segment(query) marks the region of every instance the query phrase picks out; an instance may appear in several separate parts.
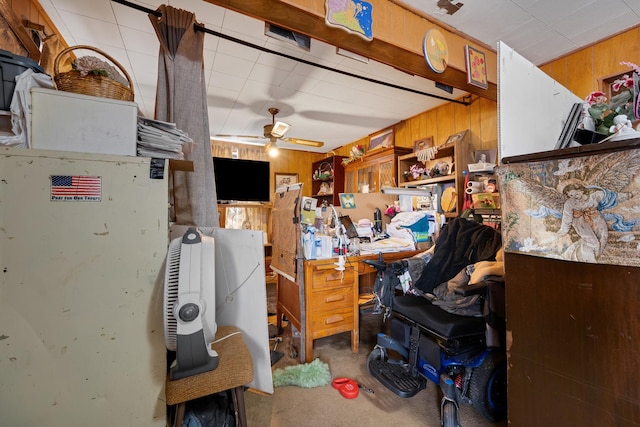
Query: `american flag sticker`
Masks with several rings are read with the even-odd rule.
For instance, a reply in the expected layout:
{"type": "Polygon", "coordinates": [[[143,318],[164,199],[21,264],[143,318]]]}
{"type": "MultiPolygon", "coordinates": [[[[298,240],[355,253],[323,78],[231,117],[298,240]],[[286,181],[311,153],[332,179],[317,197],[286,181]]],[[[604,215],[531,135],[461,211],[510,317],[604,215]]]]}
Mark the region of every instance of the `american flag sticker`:
{"type": "Polygon", "coordinates": [[[101,176],[82,176],[52,175],[50,178],[51,182],[50,193],[51,201],[101,201],[102,185],[101,176]]]}

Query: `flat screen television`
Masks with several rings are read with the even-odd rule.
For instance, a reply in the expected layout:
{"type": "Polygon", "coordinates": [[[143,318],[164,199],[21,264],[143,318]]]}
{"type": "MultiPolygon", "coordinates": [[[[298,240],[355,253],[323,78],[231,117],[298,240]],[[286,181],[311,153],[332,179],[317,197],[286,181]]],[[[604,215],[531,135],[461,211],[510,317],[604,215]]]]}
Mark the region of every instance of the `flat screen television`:
{"type": "Polygon", "coordinates": [[[219,202],[247,201],[256,202],[270,202],[270,163],[266,161],[249,160],[224,158],[220,157],[213,157],[214,172],[217,197],[219,202]]]}

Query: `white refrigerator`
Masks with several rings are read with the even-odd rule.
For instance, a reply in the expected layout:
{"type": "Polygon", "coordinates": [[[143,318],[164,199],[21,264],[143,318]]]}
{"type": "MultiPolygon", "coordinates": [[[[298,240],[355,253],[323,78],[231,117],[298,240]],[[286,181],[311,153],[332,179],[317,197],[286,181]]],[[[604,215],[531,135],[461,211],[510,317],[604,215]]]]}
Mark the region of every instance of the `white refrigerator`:
{"type": "Polygon", "coordinates": [[[168,241],[167,171],[163,160],[155,171],[160,177],[151,180],[150,162],[148,158],[1,147],[0,152],[0,354],[0,424],[10,426],[94,426],[103,425],[136,426],[165,425],[166,409],[164,395],[166,352],[163,335],[162,309],[164,265],[168,241]]]}

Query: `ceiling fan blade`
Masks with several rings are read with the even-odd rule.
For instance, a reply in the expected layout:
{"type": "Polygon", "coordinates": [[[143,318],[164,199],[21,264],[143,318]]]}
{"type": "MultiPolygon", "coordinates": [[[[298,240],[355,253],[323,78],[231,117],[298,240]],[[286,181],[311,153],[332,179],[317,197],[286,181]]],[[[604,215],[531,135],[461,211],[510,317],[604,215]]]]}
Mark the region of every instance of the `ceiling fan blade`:
{"type": "Polygon", "coordinates": [[[214,136],[222,138],[231,138],[260,139],[265,139],[265,137],[263,136],[251,135],[247,135],[227,134],[217,134],[214,136]]]}
{"type": "Polygon", "coordinates": [[[324,146],[324,142],[295,138],[281,138],[282,141],[293,144],[303,145],[315,147],[320,147],[324,146]]]}

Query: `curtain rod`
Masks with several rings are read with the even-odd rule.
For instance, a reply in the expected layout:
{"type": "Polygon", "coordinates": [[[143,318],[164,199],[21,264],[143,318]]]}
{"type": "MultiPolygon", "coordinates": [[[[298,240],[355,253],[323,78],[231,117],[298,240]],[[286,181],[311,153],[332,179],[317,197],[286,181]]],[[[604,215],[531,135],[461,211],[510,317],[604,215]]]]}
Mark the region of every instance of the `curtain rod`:
{"type": "MultiPolygon", "coordinates": [[[[194,24],[194,30],[203,32],[249,47],[268,53],[276,55],[298,62],[351,77],[363,80],[392,88],[446,101],[460,104],[468,106],[471,102],[457,100],[405,87],[359,75],[333,68],[319,64],[276,51],[238,39],[216,31],[207,28],[199,24],[194,24]]],[[[161,12],[144,7],[126,0],[111,0],[111,1],[158,17],[162,16],[161,12]]]]}

